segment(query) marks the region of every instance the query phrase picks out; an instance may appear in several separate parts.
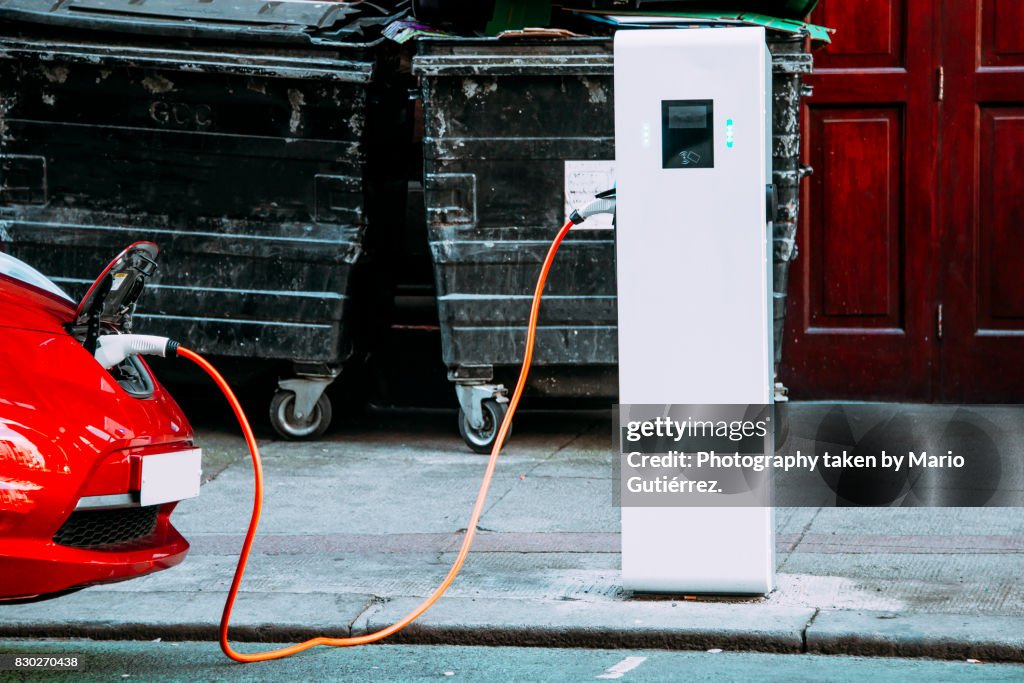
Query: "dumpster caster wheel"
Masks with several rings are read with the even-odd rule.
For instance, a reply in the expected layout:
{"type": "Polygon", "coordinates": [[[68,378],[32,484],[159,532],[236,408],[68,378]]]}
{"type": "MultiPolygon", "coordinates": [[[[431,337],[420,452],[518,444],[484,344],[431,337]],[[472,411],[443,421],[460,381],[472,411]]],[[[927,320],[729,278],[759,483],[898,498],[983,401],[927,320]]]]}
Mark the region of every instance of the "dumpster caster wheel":
{"type": "Polygon", "coordinates": [[[459,412],[459,433],[469,448],[478,454],[489,454],[497,437],[500,426],[507,412],[508,403],[489,399],[482,401],[481,406],[483,414],[483,426],[478,429],[471,425],[468,417],[461,408],[459,412]]]}
{"type": "Polygon", "coordinates": [[[324,433],[330,424],[332,417],[332,405],[326,394],[322,394],[317,401],[310,415],[305,419],[300,419],[295,416],[295,404],[296,394],[291,391],[280,390],[275,393],[271,402],[269,412],[271,423],[275,431],[285,439],[298,440],[318,437],[324,433]]]}

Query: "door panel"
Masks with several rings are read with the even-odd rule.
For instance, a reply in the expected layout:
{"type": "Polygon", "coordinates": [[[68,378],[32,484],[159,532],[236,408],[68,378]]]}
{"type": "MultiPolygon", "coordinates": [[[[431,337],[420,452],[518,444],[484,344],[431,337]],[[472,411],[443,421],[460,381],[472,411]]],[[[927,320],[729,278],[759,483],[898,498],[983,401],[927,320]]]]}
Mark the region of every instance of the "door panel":
{"type": "Polygon", "coordinates": [[[796,399],[824,398],[926,400],[932,398],[934,349],[934,213],[936,125],[933,30],[935,26],[934,0],[867,0],[857,3],[823,0],[810,19],[837,29],[832,45],[815,53],[815,72],[807,80],[815,90],[804,106],[804,157],[815,171],[803,188],[801,225],[798,237],[799,257],[791,266],[789,302],[780,376],[796,399]]]}
{"type": "Polygon", "coordinates": [[[906,0],[859,0],[855,2],[840,0],[822,0],[819,7],[812,15],[812,22],[839,29],[832,44],[824,51],[815,54],[815,66],[827,69],[852,69],[857,70],[902,67],[905,46],[904,27],[907,5],[906,0]]]}
{"type": "Polygon", "coordinates": [[[810,318],[812,327],[881,328],[902,329],[900,265],[901,222],[900,217],[900,151],[902,147],[901,114],[899,107],[880,109],[817,109],[811,113],[810,131],[816,142],[812,147],[811,164],[816,170],[810,187],[811,203],[817,212],[811,225],[813,242],[821,246],[810,255],[810,280],[824,286],[810,292],[810,318]]]}
{"type": "Polygon", "coordinates": [[[1024,108],[982,107],[980,113],[980,220],[978,224],[978,332],[1021,328],[1024,321],[1024,288],[1021,284],[1022,276],[1021,265],[1024,252],[1024,198],[1018,183],[1009,182],[1024,170],[1024,108]]]}
{"type": "Polygon", "coordinates": [[[945,1],[942,37],[947,96],[942,106],[941,184],[940,201],[943,251],[940,295],[944,313],[944,333],[941,342],[941,399],[949,401],[1024,402],[1024,176],[1024,3],[1012,0],[945,1]]]}
{"type": "MultiPolygon", "coordinates": [[[[982,4],[981,11],[981,65],[986,66],[1024,66],[1024,4],[1018,0],[993,0],[982,4]]],[[[969,1],[966,5],[975,5],[969,1]]]]}

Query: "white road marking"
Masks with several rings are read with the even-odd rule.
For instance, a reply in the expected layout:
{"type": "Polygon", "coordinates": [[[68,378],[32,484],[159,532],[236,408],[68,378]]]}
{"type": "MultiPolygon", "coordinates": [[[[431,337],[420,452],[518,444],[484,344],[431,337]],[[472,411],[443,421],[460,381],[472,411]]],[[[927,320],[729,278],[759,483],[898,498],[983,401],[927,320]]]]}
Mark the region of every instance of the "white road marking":
{"type": "Polygon", "coordinates": [[[638,656],[629,656],[613,666],[607,669],[603,674],[596,676],[597,679],[617,679],[623,677],[624,674],[640,666],[647,658],[638,656]]]}

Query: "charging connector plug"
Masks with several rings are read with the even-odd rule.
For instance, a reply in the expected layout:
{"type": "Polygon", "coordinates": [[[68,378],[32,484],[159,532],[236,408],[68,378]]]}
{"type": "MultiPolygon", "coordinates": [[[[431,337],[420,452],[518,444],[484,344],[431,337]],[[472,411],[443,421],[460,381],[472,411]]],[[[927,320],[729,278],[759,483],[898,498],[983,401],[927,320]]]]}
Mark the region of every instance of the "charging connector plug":
{"type": "Polygon", "coordinates": [[[179,343],[168,338],[159,336],[126,334],[122,335],[101,335],[97,341],[95,357],[102,367],[107,370],[118,365],[131,355],[154,355],[162,357],[172,357],[176,355],[179,343]]]}
{"type": "Polygon", "coordinates": [[[578,225],[592,216],[605,213],[614,215],[616,210],[616,200],[614,196],[609,197],[600,197],[591,202],[581,210],[574,210],[570,215],[569,219],[574,225],[578,225]]]}

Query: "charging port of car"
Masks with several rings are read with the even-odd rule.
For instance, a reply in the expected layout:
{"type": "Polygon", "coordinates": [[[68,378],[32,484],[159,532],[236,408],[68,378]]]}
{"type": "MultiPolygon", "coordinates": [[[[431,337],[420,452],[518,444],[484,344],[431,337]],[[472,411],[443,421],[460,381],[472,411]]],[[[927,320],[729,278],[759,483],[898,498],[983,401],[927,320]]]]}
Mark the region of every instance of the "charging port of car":
{"type": "Polygon", "coordinates": [[[148,369],[138,356],[131,355],[119,364],[110,369],[110,373],[126,393],[136,398],[150,398],[154,392],[154,385],[152,377],[148,369]]]}

